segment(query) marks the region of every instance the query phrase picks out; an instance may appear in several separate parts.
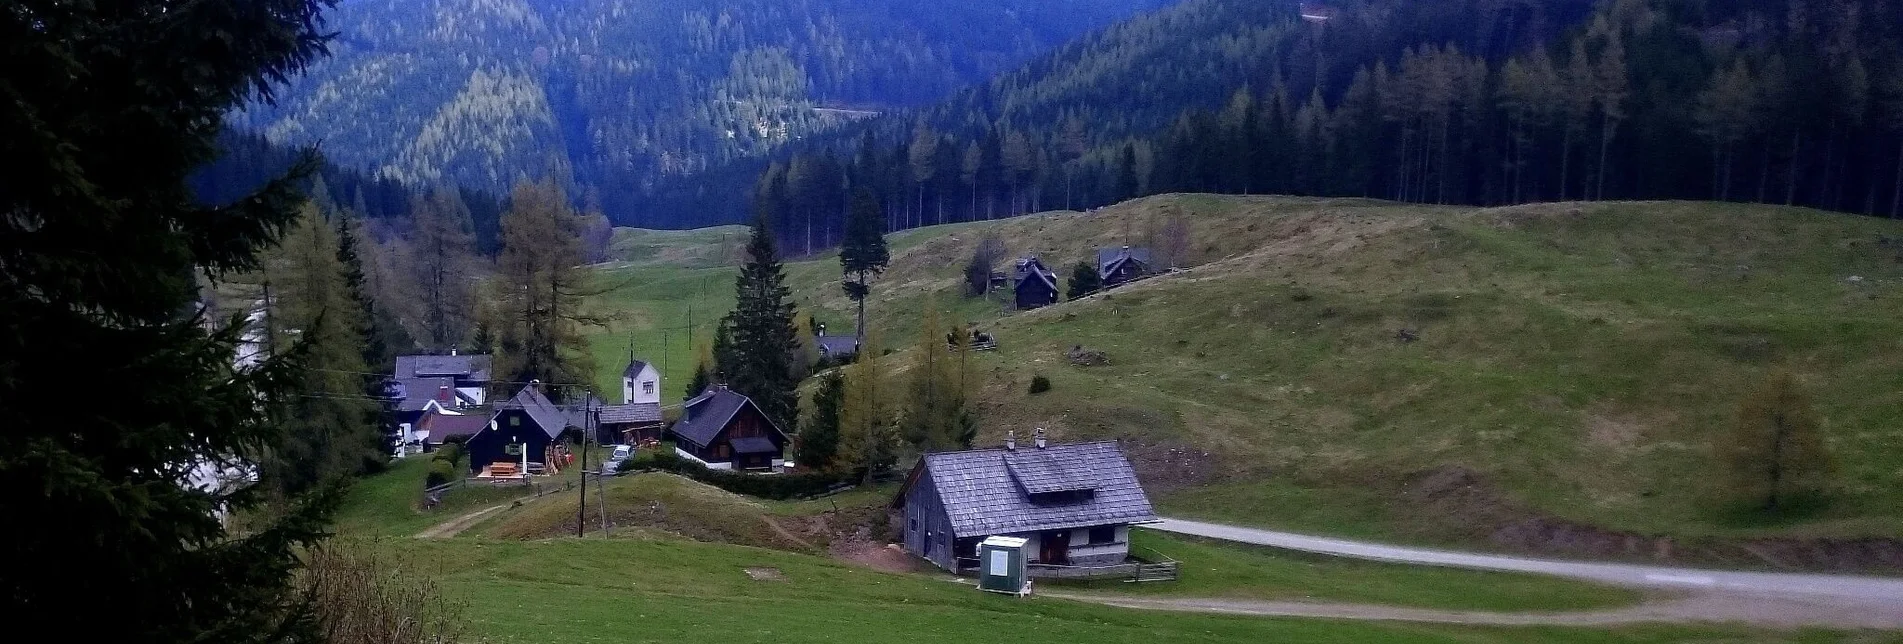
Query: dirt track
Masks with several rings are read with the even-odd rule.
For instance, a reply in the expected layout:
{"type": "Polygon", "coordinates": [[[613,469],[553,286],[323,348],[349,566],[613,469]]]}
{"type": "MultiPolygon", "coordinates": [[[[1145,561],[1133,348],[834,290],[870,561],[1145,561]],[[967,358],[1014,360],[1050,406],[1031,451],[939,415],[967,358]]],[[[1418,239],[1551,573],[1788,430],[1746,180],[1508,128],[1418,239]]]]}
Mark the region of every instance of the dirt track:
{"type": "Polygon", "coordinates": [[[1043,596],[1135,609],[1243,615],[1513,626],[1551,625],[1564,626],[1612,626],[1646,623],[1723,622],[1783,628],[1818,627],[1861,629],[1903,629],[1903,614],[1871,611],[1863,607],[1813,603],[1781,598],[1726,594],[1709,594],[1680,599],[1653,601],[1626,608],[1573,612],[1537,612],[1499,613],[1405,608],[1379,605],[1231,599],[1161,598],[1057,592],[1039,592],[1043,596]]]}
{"type": "Polygon", "coordinates": [[[434,526],[415,535],[418,539],[433,539],[453,537],[479,522],[490,514],[508,507],[505,503],[472,512],[446,522],[434,526]]]}

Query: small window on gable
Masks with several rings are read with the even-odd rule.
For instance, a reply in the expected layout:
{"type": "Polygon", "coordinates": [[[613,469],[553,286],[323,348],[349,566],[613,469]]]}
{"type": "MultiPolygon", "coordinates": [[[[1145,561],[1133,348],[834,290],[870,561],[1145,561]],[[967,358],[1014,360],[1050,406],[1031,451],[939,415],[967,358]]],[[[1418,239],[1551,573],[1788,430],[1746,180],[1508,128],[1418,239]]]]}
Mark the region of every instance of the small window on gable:
{"type": "Polygon", "coordinates": [[[644,394],[653,394],[655,389],[655,383],[652,381],[644,381],[642,384],[644,394]]]}
{"type": "Polygon", "coordinates": [[[520,416],[511,416],[509,419],[509,426],[514,427],[520,426],[520,416]]]}
{"type": "Polygon", "coordinates": [[[1116,539],[1116,530],[1115,526],[1100,526],[1091,528],[1089,532],[1089,543],[1093,545],[1097,545],[1114,543],[1116,539]]]}

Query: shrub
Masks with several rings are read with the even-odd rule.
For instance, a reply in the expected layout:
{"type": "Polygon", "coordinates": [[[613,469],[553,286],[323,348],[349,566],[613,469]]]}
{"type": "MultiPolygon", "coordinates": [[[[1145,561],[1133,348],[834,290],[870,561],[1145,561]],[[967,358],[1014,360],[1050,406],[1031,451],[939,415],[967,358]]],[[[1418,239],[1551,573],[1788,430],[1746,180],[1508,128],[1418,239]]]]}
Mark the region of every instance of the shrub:
{"type": "Polygon", "coordinates": [[[456,480],[456,466],[455,462],[438,459],[431,461],[426,479],[426,487],[436,487],[456,480]]]}
{"type": "Polygon", "coordinates": [[[352,549],[333,543],[310,551],[306,567],[297,576],[297,587],[312,600],[312,616],[328,644],[430,644],[464,641],[463,606],[446,598],[427,575],[418,574],[404,561],[381,557],[372,549],[352,549]]]}
{"type": "Polygon", "coordinates": [[[434,460],[447,462],[453,465],[459,463],[462,459],[464,448],[462,442],[446,442],[432,454],[434,460]]]}
{"type": "Polygon", "coordinates": [[[1029,386],[1029,393],[1034,395],[1046,392],[1051,389],[1051,383],[1047,377],[1040,375],[1034,375],[1029,386]]]}

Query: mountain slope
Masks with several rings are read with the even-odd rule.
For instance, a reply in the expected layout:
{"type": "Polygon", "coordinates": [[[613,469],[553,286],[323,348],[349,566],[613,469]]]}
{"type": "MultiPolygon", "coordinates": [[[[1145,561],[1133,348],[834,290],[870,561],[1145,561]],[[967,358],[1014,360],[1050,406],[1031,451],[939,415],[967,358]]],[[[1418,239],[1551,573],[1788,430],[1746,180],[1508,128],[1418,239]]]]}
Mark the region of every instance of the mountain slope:
{"type": "MultiPolygon", "coordinates": [[[[1903,533],[1903,474],[1894,464],[1903,450],[1903,398],[1892,382],[1903,361],[1903,274],[1896,222],[1786,208],[1698,203],[1564,204],[1493,209],[1412,206],[1370,201],[1167,194],[1103,209],[922,229],[895,236],[893,266],[875,285],[869,311],[900,365],[915,340],[920,310],[934,305],[998,335],[1001,348],[975,357],[982,379],[982,443],[1045,426],[1060,440],[1113,437],[1128,441],[1145,481],[1163,494],[1165,508],[1244,521],[1365,535],[1538,547],[1524,531],[1544,526],[1591,541],[1607,534],[1620,555],[1653,555],[1656,534],[1677,538],[1682,557],[1762,563],[1758,556],[1704,537],[1863,537],[1903,533]],[[1840,465],[1838,501],[1818,513],[1777,524],[1746,522],[1716,504],[1714,445],[1724,440],[1742,395],[1775,366],[1794,370],[1813,397],[1840,465]],[[1188,269],[1075,302],[1022,314],[960,295],[960,269],[982,233],[997,233],[1016,254],[1038,253],[1064,270],[1099,247],[1138,242],[1173,216],[1189,223],[1188,269]],[[1073,367],[1063,355],[1074,344],[1107,352],[1111,367],[1073,367]],[[1033,374],[1054,382],[1049,394],[1025,393],[1033,374]],[[1419,341],[1396,339],[1405,328],[1419,341]]],[[[837,262],[822,259],[788,265],[797,297],[824,322],[848,329],[851,304],[837,292],[837,262]]],[[[1796,555],[1787,565],[1846,565],[1796,555]]]]}
{"type": "Polygon", "coordinates": [[[338,33],[332,57],[288,85],[278,106],[257,106],[233,119],[237,126],[262,131],[276,142],[323,142],[332,159],[411,183],[453,182],[501,193],[518,174],[571,176],[586,193],[613,209],[623,194],[659,177],[693,172],[713,162],[758,153],[856,114],[823,106],[866,106],[877,109],[928,102],[1074,36],[1155,4],[1155,0],[987,1],[950,3],[922,12],[908,0],[693,1],[623,0],[349,0],[327,16],[338,33]]]}

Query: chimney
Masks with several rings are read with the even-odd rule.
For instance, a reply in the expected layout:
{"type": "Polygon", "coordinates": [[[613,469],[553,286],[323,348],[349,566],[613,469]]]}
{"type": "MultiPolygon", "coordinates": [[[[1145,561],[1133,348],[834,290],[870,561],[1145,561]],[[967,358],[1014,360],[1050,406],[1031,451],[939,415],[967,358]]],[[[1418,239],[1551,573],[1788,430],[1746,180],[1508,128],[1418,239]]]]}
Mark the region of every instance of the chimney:
{"type": "Polygon", "coordinates": [[[816,332],[817,336],[822,337],[826,337],[826,328],[823,323],[816,326],[816,332]]]}
{"type": "Polygon", "coordinates": [[[1044,449],[1046,446],[1046,442],[1043,428],[1040,427],[1035,429],[1034,438],[1034,444],[1037,449],[1044,449]]]}
{"type": "Polygon", "coordinates": [[[1016,447],[1015,430],[1008,430],[1004,445],[1007,451],[1014,451],[1016,447]]]}
{"type": "Polygon", "coordinates": [[[458,355],[457,353],[457,349],[453,346],[451,347],[449,355],[453,357],[458,355]]]}
{"type": "Polygon", "coordinates": [[[448,386],[439,386],[439,390],[436,398],[438,402],[445,405],[449,404],[452,400],[451,388],[448,386]]]}

